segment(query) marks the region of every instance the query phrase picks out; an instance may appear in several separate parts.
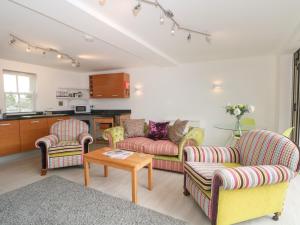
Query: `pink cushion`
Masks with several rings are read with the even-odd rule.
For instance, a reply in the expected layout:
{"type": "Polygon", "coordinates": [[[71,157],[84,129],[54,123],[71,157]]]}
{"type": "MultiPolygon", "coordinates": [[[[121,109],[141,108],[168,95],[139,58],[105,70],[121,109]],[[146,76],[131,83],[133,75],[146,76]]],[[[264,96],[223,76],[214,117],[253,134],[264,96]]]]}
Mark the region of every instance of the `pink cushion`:
{"type": "Polygon", "coordinates": [[[116,143],[116,147],[120,149],[128,150],[138,152],[142,152],[144,151],[144,147],[145,145],[149,145],[150,143],[154,142],[154,141],[148,138],[142,137],[136,137],[132,138],[128,138],[122,141],[116,143]]]}
{"type": "Polygon", "coordinates": [[[144,153],[146,153],[156,155],[162,155],[173,156],[178,155],[178,146],[172,142],[168,140],[156,140],[158,141],[153,141],[145,145],[144,153]]]}

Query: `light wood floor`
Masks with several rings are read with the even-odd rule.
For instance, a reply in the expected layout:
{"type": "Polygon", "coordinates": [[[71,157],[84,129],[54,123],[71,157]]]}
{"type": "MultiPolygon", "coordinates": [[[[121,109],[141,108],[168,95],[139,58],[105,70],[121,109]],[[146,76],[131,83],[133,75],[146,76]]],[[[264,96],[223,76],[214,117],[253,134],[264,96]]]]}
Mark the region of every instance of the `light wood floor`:
{"type": "MultiPolygon", "coordinates": [[[[154,184],[152,192],[147,189],[147,169],[143,169],[139,172],[138,181],[138,195],[139,205],[155,210],[162,213],[187,221],[191,224],[206,225],[211,224],[197,205],[190,197],[186,197],[182,195],[183,176],[180,174],[157,170],[153,170],[153,178],[154,184]]],[[[39,152],[34,152],[23,156],[10,157],[7,159],[0,159],[0,194],[16,189],[44,178],[39,175],[40,164],[39,157],[39,152]]],[[[91,165],[91,182],[90,187],[111,195],[119,197],[123,199],[131,200],[131,190],[130,173],[114,169],[110,169],[109,178],[103,178],[103,167],[91,165]]],[[[275,222],[268,217],[258,219],[242,223],[242,225],[299,225],[300,211],[300,178],[298,175],[292,182],[289,188],[287,198],[285,205],[285,210],[279,221],[275,222]]],[[[83,168],[65,168],[48,171],[47,176],[57,175],[78,183],[83,185],[83,168]]]]}

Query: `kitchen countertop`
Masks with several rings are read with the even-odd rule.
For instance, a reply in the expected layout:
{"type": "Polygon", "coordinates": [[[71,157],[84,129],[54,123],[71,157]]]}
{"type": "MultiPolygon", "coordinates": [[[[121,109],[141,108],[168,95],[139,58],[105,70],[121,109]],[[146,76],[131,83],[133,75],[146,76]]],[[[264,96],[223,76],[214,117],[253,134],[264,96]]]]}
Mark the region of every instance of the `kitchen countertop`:
{"type": "Polygon", "coordinates": [[[90,111],[92,112],[88,113],[75,113],[74,110],[53,111],[49,112],[53,114],[48,114],[46,115],[42,113],[44,112],[36,112],[33,114],[23,113],[25,114],[11,115],[4,115],[0,120],[0,121],[17,120],[31,119],[38,118],[43,118],[63,116],[99,116],[104,117],[117,116],[125,114],[131,114],[131,110],[101,110],[96,109],[90,111]]]}

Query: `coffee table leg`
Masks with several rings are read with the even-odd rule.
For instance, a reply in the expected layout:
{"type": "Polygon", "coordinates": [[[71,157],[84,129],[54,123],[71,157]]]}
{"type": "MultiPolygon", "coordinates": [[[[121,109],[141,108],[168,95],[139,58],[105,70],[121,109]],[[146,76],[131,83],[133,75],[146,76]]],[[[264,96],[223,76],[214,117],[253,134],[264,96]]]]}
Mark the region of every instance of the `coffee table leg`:
{"type": "Polygon", "coordinates": [[[152,180],[152,162],[150,162],[148,166],[148,189],[151,191],[153,187],[152,180]]]}
{"type": "Polygon", "coordinates": [[[85,158],[84,160],[84,176],[85,186],[88,186],[90,181],[89,170],[89,163],[85,158]]]}
{"type": "Polygon", "coordinates": [[[108,166],[104,165],[104,177],[108,177],[108,166]]]}
{"type": "Polygon", "coordinates": [[[132,178],[132,201],[133,203],[137,203],[137,172],[136,170],[132,170],[131,172],[132,176],[131,174],[132,178]]]}

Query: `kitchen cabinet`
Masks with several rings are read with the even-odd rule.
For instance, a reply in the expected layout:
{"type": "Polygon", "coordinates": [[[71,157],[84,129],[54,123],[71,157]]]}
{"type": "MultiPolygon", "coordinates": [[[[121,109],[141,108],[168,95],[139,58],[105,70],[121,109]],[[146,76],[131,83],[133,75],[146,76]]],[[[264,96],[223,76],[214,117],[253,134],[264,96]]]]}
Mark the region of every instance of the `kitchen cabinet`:
{"type": "Polygon", "coordinates": [[[3,156],[11,154],[20,152],[21,151],[20,140],[20,124],[18,120],[10,120],[6,121],[0,121],[0,156],[3,156]]]}
{"type": "Polygon", "coordinates": [[[129,74],[123,73],[115,73],[111,74],[104,74],[92,75],[89,77],[90,91],[90,97],[93,98],[129,98],[130,94],[130,81],[129,74]]]}
{"type": "Polygon", "coordinates": [[[48,127],[48,131],[50,131],[51,126],[55,123],[59,121],[70,119],[70,116],[55,116],[57,117],[53,117],[47,118],[48,127]]]}
{"type": "Polygon", "coordinates": [[[45,136],[49,134],[49,128],[47,118],[40,118],[36,119],[37,118],[33,119],[20,120],[20,127],[21,147],[21,151],[29,151],[35,149],[35,141],[39,138],[45,136]]]}

